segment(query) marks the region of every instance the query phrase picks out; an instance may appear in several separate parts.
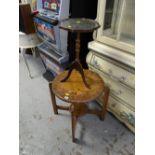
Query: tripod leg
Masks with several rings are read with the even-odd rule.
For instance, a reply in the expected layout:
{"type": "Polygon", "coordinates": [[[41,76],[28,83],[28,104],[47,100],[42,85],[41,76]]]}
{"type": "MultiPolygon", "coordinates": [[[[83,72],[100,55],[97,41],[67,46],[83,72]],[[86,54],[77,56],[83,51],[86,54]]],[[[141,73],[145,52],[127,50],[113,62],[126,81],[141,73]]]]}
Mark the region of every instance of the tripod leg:
{"type": "Polygon", "coordinates": [[[68,72],[67,76],[62,80],[61,81],[61,82],[65,82],[69,77],[73,69],[72,65],[68,72]]]}
{"type": "Polygon", "coordinates": [[[81,75],[82,79],[84,83],[87,88],[90,88],[85,79],[84,72],[82,67],[78,60],[75,60],[71,65],[71,66],[66,77],[62,80],[61,81],[61,82],[65,82],[69,77],[73,69],[76,69],[81,75]]]}
{"type": "Polygon", "coordinates": [[[75,69],[78,70],[81,75],[82,79],[84,83],[87,88],[90,88],[87,82],[86,81],[84,74],[83,68],[82,67],[80,63],[78,62],[76,63],[78,63],[75,69]]]}

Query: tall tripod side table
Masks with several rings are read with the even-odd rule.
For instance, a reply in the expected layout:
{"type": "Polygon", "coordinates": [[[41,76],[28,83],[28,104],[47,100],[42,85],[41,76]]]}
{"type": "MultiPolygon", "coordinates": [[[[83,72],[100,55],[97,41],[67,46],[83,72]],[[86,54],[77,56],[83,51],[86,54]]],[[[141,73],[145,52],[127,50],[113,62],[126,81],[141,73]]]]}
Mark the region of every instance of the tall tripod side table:
{"type": "Polygon", "coordinates": [[[84,83],[87,88],[90,88],[85,78],[85,77],[82,66],[80,62],[80,37],[81,33],[85,33],[92,32],[100,27],[99,23],[93,20],[85,18],[68,18],[70,19],[66,19],[60,22],[60,28],[70,32],[73,32],[77,34],[75,47],[75,51],[76,57],[74,61],[72,63],[69,69],[68,73],[64,79],[62,79],[62,82],[65,82],[69,77],[70,76],[73,69],[76,69],[79,73],[80,74],[82,79],[84,83]]]}

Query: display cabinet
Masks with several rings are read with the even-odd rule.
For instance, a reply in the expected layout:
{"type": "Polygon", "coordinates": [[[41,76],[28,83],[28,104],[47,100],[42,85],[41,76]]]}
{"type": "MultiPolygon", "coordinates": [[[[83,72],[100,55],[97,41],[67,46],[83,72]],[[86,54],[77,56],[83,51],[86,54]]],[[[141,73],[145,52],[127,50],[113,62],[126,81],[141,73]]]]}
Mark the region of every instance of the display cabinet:
{"type": "Polygon", "coordinates": [[[98,3],[98,13],[97,20],[101,23],[101,27],[98,31],[97,36],[97,40],[106,44],[123,50],[132,53],[134,53],[135,33],[135,0],[99,0],[98,3]]]}
{"type": "MultiPolygon", "coordinates": [[[[134,57],[135,51],[134,45],[135,39],[135,0],[98,0],[97,18],[96,19],[101,26],[94,34],[94,41],[88,43],[88,47],[90,51],[87,56],[87,62],[89,69],[98,73],[102,77],[104,81],[111,89],[110,94],[108,106],[108,110],[122,122],[131,130],[134,132],[135,120],[135,55],[134,57]]],[[[97,101],[101,104],[101,96],[97,101]]]]}

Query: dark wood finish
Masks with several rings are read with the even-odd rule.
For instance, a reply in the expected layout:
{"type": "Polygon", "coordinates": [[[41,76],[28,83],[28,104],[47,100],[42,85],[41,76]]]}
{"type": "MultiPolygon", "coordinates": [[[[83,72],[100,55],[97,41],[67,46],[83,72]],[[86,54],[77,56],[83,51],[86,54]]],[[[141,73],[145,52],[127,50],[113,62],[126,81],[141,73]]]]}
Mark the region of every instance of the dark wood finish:
{"type": "Polygon", "coordinates": [[[76,127],[77,119],[73,112],[71,112],[71,119],[72,133],[72,142],[76,142],[75,135],[75,131],[76,127]]]}
{"type": "Polygon", "coordinates": [[[76,44],[75,49],[76,55],[76,59],[79,63],[80,62],[79,58],[80,50],[80,32],[78,32],[77,35],[76,44]]]}
{"type": "Polygon", "coordinates": [[[86,103],[91,101],[100,96],[103,91],[104,87],[104,82],[97,73],[94,72],[89,70],[84,70],[85,77],[90,87],[90,89],[89,89],[86,87],[85,86],[82,79],[81,80],[81,76],[78,71],[74,70],[73,69],[72,73],[66,82],[61,82],[61,80],[65,78],[68,72],[66,71],[63,72],[56,76],[52,83],[52,89],[53,93],[57,96],[62,100],[66,102],[73,103],[86,103]]]}
{"type": "MultiPolygon", "coordinates": [[[[70,0],[70,18],[85,18],[94,19],[96,18],[97,10],[97,0],[70,0]]],[[[86,57],[89,51],[87,46],[88,44],[88,42],[93,41],[92,35],[94,34],[91,32],[87,33],[82,33],[81,35],[80,56],[80,63],[81,63],[83,68],[88,69],[88,66],[86,62],[86,57]]],[[[70,63],[75,60],[75,52],[74,54],[75,48],[75,42],[76,34],[71,32],[70,32],[68,34],[68,43],[69,61],[70,63]]]]}
{"type": "Polygon", "coordinates": [[[67,75],[64,79],[61,80],[61,82],[63,82],[67,81],[67,80],[71,74],[74,68],[75,69],[80,73],[80,74],[84,83],[87,88],[90,88],[87,82],[86,81],[83,70],[82,66],[78,60],[77,58],[73,63],[72,63],[67,75]]]}
{"type": "Polygon", "coordinates": [[[51,97],[52,104],[53,106],[54,114],[58,114],[58,109],[56,103],[55,96],[52,90],[52,81],[51,83],[50,81],[49,86],[51,97]]]}
{"type": "Polygon", "coordinates": [[[57,105],[57,109],[64,110],[65,110],[69,111],[70,109],[70,107],[68,106],[57,105]]]}
{"type": "Polygon", "coordinates": [[[79,57],[80,53],[80,33],[83,32],[91,32],[99,28],[100,27],[99,23],[93,20],[84,18],[71,18],[63,20],[62,20],[60,24],[60,28],[61,28],[68,31],[75,32],[77,33],[76,43],[75,50],[76,54],[76,58],[74,62],[72,64],[68,72],[67,76],[64,79],[63,78],[61,82],[65,82],[69,77],[70,76],[73,69],[76,69],[81,75],[82,79],[84,83],[87,88],[91,88],[90,87],[87,82],[85,78],[84,73],[82,68],[82,64],[81,66],[79,57]]]}
{"type": "Polygon", "coordinates": [[[49,84],[50,90],[52,95],[52,97],[54,93],[57,97],[66,102],[71,103],[69,107],[65,106],[56,105],[56,101],[52,99],[54,112],[56,114],[57,109],[64,110],[69,110],[71,114],[72,136],[72,141],[76,143],[75,135],[75,131],[76,125],[78,118],[79,117],[88,113],[97,115],[100,119],[104,120],[108,101],[109,93],[110,92],[109,88],[104,86],[104,82],[100,77],[98,74],[89,70],[84,70],[84,73],[87,81],[90,87],[90,89],[89,89],[84,85],[79,73],[75,70],[74,70],[71,75],[66,82],[61,82],[62,79],[67,75],[67,71],[65,71],[60,74],[54,79],[52,83],[49,84]],[[87,103],[94,100],[102,94],[104,91],[103,100],[103,106],[101,110],[96,110],[90,109],[87,105],[87,103]]]}
{"type": "Polygon", "coordinates": [[[33,22],[33,18],[31,14],[32,13],[31,10],[30,4],[19,4],[19,15],[20,31],[21,31],[27,34],[35,33],[35,27],[33,22]]]}
{"type": "Polygon", "coordinates": [[[71,15],[70,13],[71,18],[75,18],[79,17],[84,18],[82,17],[94,19],[96,18],[97,10],[97,1],[95,0],[90,0],[92,1],[88,0],[70,0],[70,9],[71,15]]]}

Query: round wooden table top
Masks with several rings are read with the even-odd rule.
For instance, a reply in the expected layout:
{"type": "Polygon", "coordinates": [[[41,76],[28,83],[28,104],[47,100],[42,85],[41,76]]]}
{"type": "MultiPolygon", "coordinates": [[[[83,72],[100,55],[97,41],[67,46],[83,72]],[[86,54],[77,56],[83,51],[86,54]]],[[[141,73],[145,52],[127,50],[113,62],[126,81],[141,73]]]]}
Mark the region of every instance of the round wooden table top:
{"type": "Polygon", "coordinates": [[[59,22],[59,27],[65,30],[72,32],[92,32],[100,27],[99,23],[96,21],[91,19],[85,18],[69,18],[67,19],[61,20],[60,24],[59,22]]]}
{"type": "Polygon", "coordinates": [[[89,70],[84,70],[85,79],[90,87],[90,89],[85,86],[82,80],[81,76],[79,72],[75,70],[73,70],[70,76],[67,81],[63,82],[60,81],[67,75],[68,71],[65,71],[61,73],[57,76],[55,78],[52,82],[52,89],[55,95],[62,100],[66,102],[75,103],[85,103],[93,100],[97,98],[103,92],[104,86],[104,82],[98,74],[89,70]]]}

